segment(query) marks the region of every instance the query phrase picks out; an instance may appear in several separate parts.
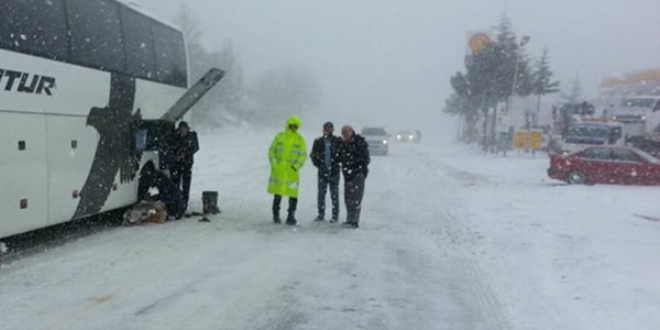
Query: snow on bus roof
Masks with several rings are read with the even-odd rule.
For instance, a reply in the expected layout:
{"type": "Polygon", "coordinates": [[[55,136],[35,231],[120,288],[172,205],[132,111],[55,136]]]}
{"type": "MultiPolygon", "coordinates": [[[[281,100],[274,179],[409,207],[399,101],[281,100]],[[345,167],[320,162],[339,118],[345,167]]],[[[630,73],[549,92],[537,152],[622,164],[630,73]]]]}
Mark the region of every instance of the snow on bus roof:
{"type": "Polygon", "coordinates": [[[161,18],[160,17],[145,9],[141,6],[131,1],[123,0],[112,0],[131,9],[152,19],[158,22],[174,29],[181,32],[183,31],[180,27],[173,23],[161,18]]]}

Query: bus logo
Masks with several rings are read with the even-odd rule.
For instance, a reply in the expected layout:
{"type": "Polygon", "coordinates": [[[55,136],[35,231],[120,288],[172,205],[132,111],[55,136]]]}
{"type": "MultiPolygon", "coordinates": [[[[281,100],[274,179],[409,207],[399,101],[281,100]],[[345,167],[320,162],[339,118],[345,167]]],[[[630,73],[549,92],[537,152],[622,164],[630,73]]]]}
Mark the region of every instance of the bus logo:
{"type": "Polygon", "coordinates": [[[0,90],[9,91],[15,91],[21,93],[35,94],[40,95],[44,93],[49,96],[53,95],[52,91],[55,87],[56,79],[52,77],[44,76],[17,71],[4,69],[0,68],[0,90]]]}

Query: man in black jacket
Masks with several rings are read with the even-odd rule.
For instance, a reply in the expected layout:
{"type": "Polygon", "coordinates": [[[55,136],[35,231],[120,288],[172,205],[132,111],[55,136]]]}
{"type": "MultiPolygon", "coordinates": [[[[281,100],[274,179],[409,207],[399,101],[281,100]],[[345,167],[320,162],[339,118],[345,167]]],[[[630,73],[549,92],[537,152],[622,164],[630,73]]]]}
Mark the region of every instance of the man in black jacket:
{"type": "Polygon", "coordinates": [[[343,138],[341,158],[345,187],[345,201],[348,215],[346,223],[343,225],[349,228],[358,228],[360,219],[361,207],[365,189],[365,182],[369,171],[368,167],[371,161],[370,157],[369,146],[365,139],[361,136],[356,134],[351,126],[345,126],[341,129],[343,138]]]}
{"type": "Polygon", "coordinates": [[[186,210],[188,206],[192,176],[192,169],[194,162],[194,156],[199,150],[199,145],[197,135],[195,132],[191,131],[189,125],[185,122],[181,122],[178,127],[178,130],[173,140],[174,158],[171,170],[171,175],[172,181],[181,191],[184,204],[184,210],[186,210]]]}
{"type": "Polygon", "coordinates": [[[141,171],[138,190],[138,196],[139,200],[144,201],[148,200],[159,201],[165,203],[167,207],[168,215],[173,217],[178,220],[182,218],[185,211],[180,189],[165,175],[162,172],[158,171],[152,162],[148,162],[141,171]],[[155,196],[149,196],[149,192],[150,188],[157,188],[159,193],[155,196]]]}
{"type": "Polygon", "coordinates": [[[326,122],[323,127],[323,136],[314,141],[313,148],[310,157],[312,162],[318,169],[318,216],[315,221],[324,221],[326,208],[326,194],[329,186],[333,208],[331,222],[337,222],[339,218],[339,188],[340,174],[341,138],[334,135],[334,125],[330,122],[326,122]]]}

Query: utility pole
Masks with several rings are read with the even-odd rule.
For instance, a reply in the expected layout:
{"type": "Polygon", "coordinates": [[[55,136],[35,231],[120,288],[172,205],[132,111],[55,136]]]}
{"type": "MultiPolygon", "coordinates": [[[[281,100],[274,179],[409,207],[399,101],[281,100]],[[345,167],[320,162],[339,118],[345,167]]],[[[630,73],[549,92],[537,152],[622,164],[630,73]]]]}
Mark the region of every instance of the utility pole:
{"type": "Polygon", "coordinates": [[[521,40],[516,56],[516,60],[514,72],[513,83],[509,96],[507,99],[507,113],[510,109],[510,104],[516,92],[518,80],[520,61],[522,53],[523,48],[531,41],[531,37],[525,35],[521,40]]]}
{"type": "MultiPolygon", "coordinates": [[[[511,114],[510,110],[512,102],[516,92],[518,80],[520,61],[522,55],[522,51],[525,45],[526,45],[531,41],[531,37],[525,35],[521,40],[517,52],[516,56],[516,60],[514,72],[513,83],[509,97],[507,97],[506,106],[507,113],[510,115],[511,114]]],[[[528,127],[527,136],[527,148],[531,144],[530,137],[531,134],[528,127]]]]}

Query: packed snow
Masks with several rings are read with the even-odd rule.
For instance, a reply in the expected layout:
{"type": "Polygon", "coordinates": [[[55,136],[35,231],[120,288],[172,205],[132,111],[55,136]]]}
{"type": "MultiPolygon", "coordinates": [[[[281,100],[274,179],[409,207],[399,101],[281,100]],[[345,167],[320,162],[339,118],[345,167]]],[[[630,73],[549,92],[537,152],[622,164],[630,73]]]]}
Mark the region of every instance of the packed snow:
{"type": "MultiPolygon", "coordinates": [[[[195,165],[194,196],[201,196],[201,190],[219,190],[222,213],[208,225],[192,220],[106,231],[15,262],[0,268],[0,329],[65,329],[69,330],[142,329],[490,329],[653,330],[660,328],[660,284],[657,278],[660,268],[660,224],[634,215],[660,216],[660,187],[568,186],[545,178],[549,160],[543,155],[513,154],[508,157],[483,155],[476,149],[428,138],[421,144],[392,145],[391,156],[374,158],[367,184],[362,229],[349,230],[327,223],[311,223],[316,215],[316,173],[308,162],[303,173],[298,227],[274,226],[270,221],[271,198],[265,192],[269,172],[266,154],[272,132],[234,131],[200,136],[202,148],[195,165]]],[[[314,134],[306,134],[310,146],[314,134]]]]}

